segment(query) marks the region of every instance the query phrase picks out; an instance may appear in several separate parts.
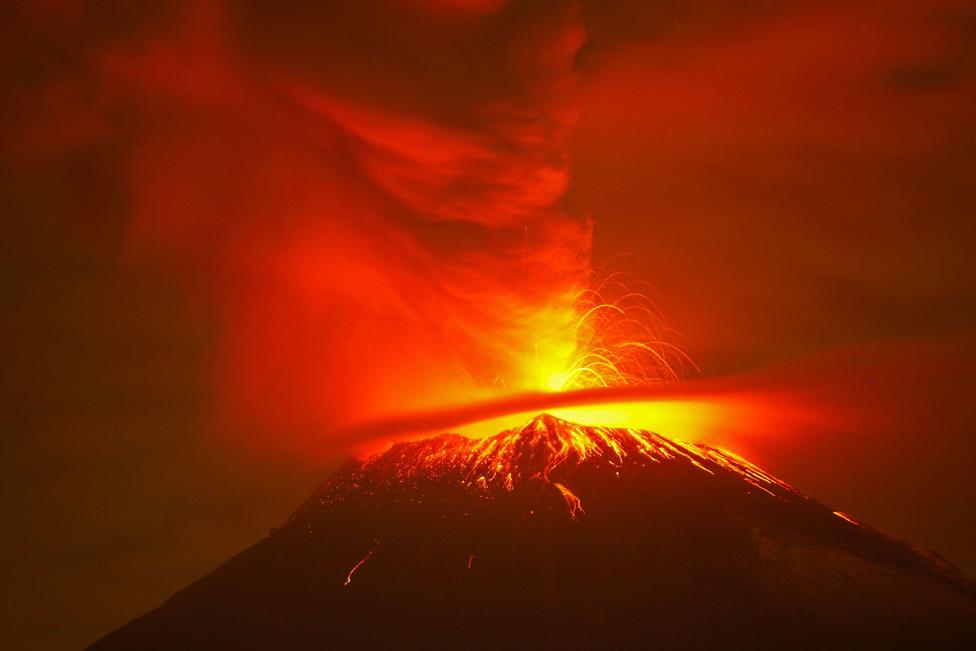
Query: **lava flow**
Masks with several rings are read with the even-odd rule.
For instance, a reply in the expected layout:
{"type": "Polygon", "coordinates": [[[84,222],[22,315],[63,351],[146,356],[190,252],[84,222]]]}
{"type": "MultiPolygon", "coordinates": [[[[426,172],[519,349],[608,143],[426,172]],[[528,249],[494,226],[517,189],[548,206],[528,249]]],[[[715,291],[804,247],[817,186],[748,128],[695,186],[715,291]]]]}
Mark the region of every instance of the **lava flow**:
{"type": "Polygon", "coordinates": [[[571,515],[582,509],[579,499],[564,482],[583,464],[603,466],[616,470],[653,463],[681,461],[709,474],[730,473],[776,498],[791,493],[791,487],[730,452],[705,445],[678,442],[650,432],[628,428],[588,427],[560,420],[548,415],[541,415],[526,425],[481,439],[470,439],[453,435],[446,435],[414,443],[394,445],[387,453],[368,459],[364,464],[364,473],[390,473],[400,482],[410,482],[419,478],[454,477],[464,485],[488,493],[502,489],[511,492],[524,483],[540,482],[554,487],[567,501],[571,515]]]}
{"type": "Polygon", "coordinates": [[[318,649],[326,639],[331,646],[362,648],[653,648],[863,648],[876,644],[960,649],[976,640],[976,587],[941,557],[885,535],[811,499],[736,455],[708,446],[681,443],[643,430],[582,426],[542,414],[521,426],[477,441],[454,434],[394,445],[383,454],[351,463],[326,481],[281,528],[154,610],[95,644],[94,649],[167,648],[318,649]]]}

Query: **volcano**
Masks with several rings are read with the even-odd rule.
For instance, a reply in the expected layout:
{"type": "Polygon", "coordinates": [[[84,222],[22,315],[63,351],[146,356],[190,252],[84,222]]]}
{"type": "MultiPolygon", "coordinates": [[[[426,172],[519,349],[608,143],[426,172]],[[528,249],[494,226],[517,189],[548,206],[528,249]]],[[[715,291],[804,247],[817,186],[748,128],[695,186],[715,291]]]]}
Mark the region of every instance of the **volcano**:
{"type": "Polygon", "coordinates": [[[579,426],[544,414],[521,427],[476,441],[452,434],[394,445],[382,455],[351,463],[331,477],[279,529],[156,608],[92,645],[91,649],[539,648],[976,648],[976,586],[942,557],[885,535],[807,497],[736,455],[705,445],[681,443],[641,430],[579,426]]]}

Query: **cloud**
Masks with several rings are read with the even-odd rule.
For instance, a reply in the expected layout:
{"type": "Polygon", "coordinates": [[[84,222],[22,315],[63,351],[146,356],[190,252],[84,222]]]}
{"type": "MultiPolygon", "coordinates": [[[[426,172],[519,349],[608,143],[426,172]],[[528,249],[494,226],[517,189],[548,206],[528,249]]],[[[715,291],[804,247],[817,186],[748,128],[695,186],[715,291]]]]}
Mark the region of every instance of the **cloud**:
{"type": "Polygon", "coordinates": [[[123,180],[128,255],[166,267],[214,305],[222,335],[214,364],[224,416],[233,427],[307,433],[378,412],[520,388],[533,358],[570,355],[574,296],[589,280],[590,225],[559,205],[568,183],[568,131],[576,119],[572,101],[575,54],[584,38],[571,3],[446,3],[382,2],[364,6],[290,2],[270,10],[260,4],[173,3],[164,10],[104,9],[75,17],[68,34],[87,33],[70,41],[72,66],[58,66],[21,88],[25,116],[34,105],[59,106],[54,115],[33,116],[29,131],[14,121],[7,133],[46,134],[19,138],[18,149],[42,167],[52,148],[66,152],[96,141],[111,149],[108,163],[123,180]],[[407,80],[398,74],[403,60],[428,63],[407,80]],[[330,58],[300,57],[304,49],[321,47],[330,58]],[[487,71],[484,78],[469,78],[471,68],[487,71]],[[465,65],[450,60],[452,50],[465,65]]]}
{"type": "Polygon", "coordinates": [[[575,133],[572,193],[595,215],[598,259],[629,249],[643,260],[632,269],[658,286],[662,310],[688,338],[690,351],[706,370],[725,374],[832,345],[874,338],[938,336],[972,329],[976,289],[966,261],[976,234],[971,218],[976,158],[972,137],[976,116],[976,43],[971,6],[949,0],[935,3],[894,2],[881,13],[874,2],[752,3],[747,7],[688,2],[661,15],[628,2],[616,9],[590,6],[592,45],[581,91],[581,120],[575,133]]]}

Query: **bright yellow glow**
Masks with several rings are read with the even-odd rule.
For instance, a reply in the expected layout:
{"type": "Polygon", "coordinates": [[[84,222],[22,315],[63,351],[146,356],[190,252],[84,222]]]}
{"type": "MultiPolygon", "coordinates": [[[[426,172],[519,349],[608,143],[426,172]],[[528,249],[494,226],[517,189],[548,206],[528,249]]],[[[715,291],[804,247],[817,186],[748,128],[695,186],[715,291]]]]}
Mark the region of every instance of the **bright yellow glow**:
{"type": "Polygon", "coordinates": [[[629,385],[672,383],[682,380],[695,365],[682,350],[669,341],[673,333],[661,316],[652,300],[646,294],[631,290],[632,282],[624,282],[622,274],[611,274],[595,287],[577,293],[571,313],[539,314],[526,328],[527,337],[535,340],[531,357],[525,359],[519,370],[520,378],[514,378],[514,385],[526,391],[566,391],[589,388],[629,385]]]}
{"type": "Polygon", "coordinates": [[[563,390],[569,376],[565,373],[558,372],[549,375],[546,384],[549,391],[555,392],[563,390]]]}
{"type": "Polygon", "coordinates": [[[688,441],[700,441],[716,428],[724,415],[730,411],[729,405],[719,402],[676,400],[633,403],[621,403],[561,408],[552,410],[553,415],[564,420],[590,426],[635,428],[655,432],[670,438],[688,441]]]}
{"type": "MultiPolygon", "coordinates": [[[[715,430],[732,408],[729,404],[715,401],[677,400],[633,403],[620,403],[559,408],[548,410],[552,415],[564,420],[582,425],[593,426],[636,428],[655,432],[670,438],[689,441],[699,441],[709,438],[709,433],[715,430]]],[[[535,416],[537,412],[512,414],[474,423],[453,429],[456,433],[473,438],[480,438],[496,434],[501,431],[520,426],[535,416]]]]}
{"type": "Polygon", "coordinates": [[[751,455],[750,443],[753,439],[774,436],[818,423],[817,414],[794,398],[774,393],[745,392],[719,394],[670,400],[647,400],[639,402],[620,402],[556,408],[517,413],[451,428],[456,433],[473,438],[480,438],[523,425],[543,410],[566,421],[588,426],[633,428],[653,432],[675,440],[707,444],[735,450],[747,456],[751,455]]]}

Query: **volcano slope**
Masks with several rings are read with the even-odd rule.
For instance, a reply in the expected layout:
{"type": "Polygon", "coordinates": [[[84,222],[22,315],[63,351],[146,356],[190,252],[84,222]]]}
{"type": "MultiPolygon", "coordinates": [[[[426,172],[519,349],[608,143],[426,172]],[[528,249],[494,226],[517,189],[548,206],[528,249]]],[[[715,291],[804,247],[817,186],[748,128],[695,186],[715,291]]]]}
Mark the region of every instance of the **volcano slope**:
{"type": "Polygon", "coordinates": [[[891,538],[834,512],[730,453],[702,445],[687,445],[639,430],[582,427],[543,414],[523,427],[477,441],[454,435],[395,445],[382,455],[349,465],[325,482],[282,527],[153,610],[92,645],[93,649],[573,648],[971,648],[976,639],[976,587],[943,558],[891,538]]]}

